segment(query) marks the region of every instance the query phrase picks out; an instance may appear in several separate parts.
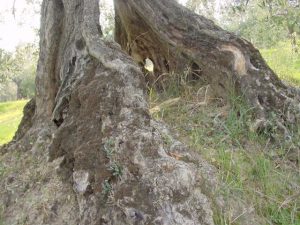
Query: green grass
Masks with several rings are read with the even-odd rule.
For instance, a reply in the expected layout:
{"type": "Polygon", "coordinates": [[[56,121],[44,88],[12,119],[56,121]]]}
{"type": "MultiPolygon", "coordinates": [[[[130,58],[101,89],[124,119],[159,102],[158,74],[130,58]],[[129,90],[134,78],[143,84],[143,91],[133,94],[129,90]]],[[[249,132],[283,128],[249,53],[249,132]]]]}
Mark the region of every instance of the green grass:
{"type": "MultiPolygon", "coordinates": [[[[240,198],[248,204],[254,207],[257,213],[269,222],[266,224],[279,225],[300,225],[300,169],[299,164],[289,161],[286,155],[289,149],[289,143],[282,143],[282,147],[271,143],[268,135],[259,135],[250,129],[253,119],[253,110],[246,105],[242,97],[231,96],[231,108],[218,106],[214,103],[197,106],[197,104],[203,100],[197,96],[199,87],[190,87],[189,92],[183,91],[175,95],[167,89],[160,95],[154,92],[151,93],[150,97],[152,108],[169,99],[180,96],[181,100],[175,104],[169,105],[165,105],[159,112],[155,112],[152,116],[157,119],[166,122],[174,130],[180,134],[180,140],[187,144],[193,149],[198,151],[211,163],[218,169],[220,179],[224,182],[224,186],[220,187],[219,191],[229,198],[234,192],[234,196],[240,198]]],[[[216,225],[230,225],[243,224],[233,218],[229,218],[225,215],[216,213],[214,217],[216,225]]],[[[217,208],[214,212],[218,212],[217,208]]]]}
{"type": "Polygon", "coordinates": [[[0,145],[2,145],[10,141],[13,137],[17,129],[22,117],[23,113],[23,109],[24,107],[27,102],[27,100],[21,100],[19,101],[0,103],[0,145]]]}
{"type": "Polygon", "coordinates": [[[291,44],[288,42],[281,42],[272,48],[268,49],[261,49],[260,51],[262,55],[265,59],[271,68],[278,74],[281,79],[286,80],[286,81],[295,85],[300,86],[300,53],[296,53],[292,52],[291,44]]]}
{"type": "MultiPolygon", "coordinates": [[[[200,87],[189,85],[186,81],[186,77],[177,74],[171,84],[164,88],[164,92],[159,94],[153,89],[149,90],[151,108],[169,99],[180,97],[180,101],[175,104],[163,106],[160,111],[153,114],[154,118],[165,121],[180,134],[180,139],[194,150],[198,151],[212,164],[218,169],[220,178],[226,186],[220,186],[220,192],[230,195],[234,193],[235,197],[239,197],[255,208],[256,212],[267,220],[270,225],[300,225],[300,169],[299,164],[292,163],[286,157],[288,145],[277,146],[270,143],[267,135],[260,136],[253,132],[249,128],[252,122],[252,109],[248,108],[241,97],[231,96],[231,108],[222,107],[215,104],[197,105],[203,98],[198,95],[200,87]]],[[[273,70],[283,79],[290,83],[300,86],[300,56],[291,52],[291,48],[289,42],[283,42],[271,49],[262,49],[261,53],[273,70]]],[[[22,116],[22,110],[27,100],[14,102],[0,103],[0,145],[6,143],[11,140],[17,128],[22,116]]],[[[214,216],[216,225],[233,225],[240,224],[234,219],[217,212],[214,216]]],[[[0,177],[4,174],[0,163],[0,177]]],[[[0,209],[0,225],[1,225],[1,207],[0,209]]],[[[120,168],[114,168],[118,173],[120,168]]],[[[166,137],[165,143],[169,142],[166,137]]]]}

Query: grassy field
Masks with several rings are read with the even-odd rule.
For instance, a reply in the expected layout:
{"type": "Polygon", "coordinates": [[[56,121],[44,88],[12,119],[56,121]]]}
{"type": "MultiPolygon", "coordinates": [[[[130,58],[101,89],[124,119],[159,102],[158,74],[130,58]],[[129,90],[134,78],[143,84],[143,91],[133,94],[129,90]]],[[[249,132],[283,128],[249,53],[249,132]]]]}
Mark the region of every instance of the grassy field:
{"type": "Polygon", "coordinates": [[[294,85],[300,86],[300,53],[297,54],[292,52],[291,45],[289,42],[280,42],[275,47],[268,49],[261,49],[260,51],[263,56],[271,68],[278,74],[280,78],[294,85]]]}
{"type": "Polygon", "coordinates": [[[19,100],[21,101],[10,102],[0,103],[0,145],[2,145],[10,141],[13,137],[17,129],[21,119],[22,118],[23,108],[27,102],[27,100],[19,100]]]}

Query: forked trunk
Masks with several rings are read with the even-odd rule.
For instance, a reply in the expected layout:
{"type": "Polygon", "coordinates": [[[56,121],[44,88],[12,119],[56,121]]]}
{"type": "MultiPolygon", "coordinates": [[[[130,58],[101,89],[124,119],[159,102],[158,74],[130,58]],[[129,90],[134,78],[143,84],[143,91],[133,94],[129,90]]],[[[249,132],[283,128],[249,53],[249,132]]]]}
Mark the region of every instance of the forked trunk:
{"type": "MultiPolygon", "coordinates": [[[[189,153],[184,145],[173,139],[164,126],[151,120],[148,107],[146,86],[143,75],[138,67],[126,53],[114,42],[106,42],[101,39],[101,29],[99,23],[99,6],[97,0],[44,0],[42,7],[40,54],[37,72],[37,87],[36,104],[32,100],[25,109],[25,116],[15,138],[17,142],[5,149],[21,148],[36,154],[40,164],[45,162],[45,171],[48,166],[57,166],[56,171],[47,175],[42,185],[36,184],[41,191],[42,199],[31,198],[29,193],[34,192],[32,188],[14,204],[5,204],[5,223],[12,224],[22,219],[20,215],[16,215],[9,213],[22,207],[22,212],[27,214],[26,222],[30,224],[121,224],[168,224],[172,225],[193,224],[213,225],[213,201],[211,197],[215,195],[212,190],[217,188],[216,178],[213,174],[214,169],[193,152],[189,153]],[[46,155],[50,163],[42,161],[46,155]],[[56,179],[58,173],[61,183],[56,179]],[[42,207],[44,213],[39,213],[42,207]],[[164,141],[167,137],[168,143],[164,141]]],[[[235,208],[235,217],[241,213],[237,205],[232,204],[231,208],[235,208]]],[[[221,201],[223,205],[217,204],[220,210],[227,206],[221,201]]]]}
{"type": "MultiPolygon", "coordinates": [[[[22,157],[35,157],[35,164],[31,161],[18,178],[32,173],[40,179],[18,196],[18,201],[13,202],[0,196],[4,211],[3,218],[6,224],[14,224],[22,221],[28,224],[105,224],[118,225],[133,224],[194,225],[213,225],[213,212],[225,214],[241,224],[263,224],[252,209],[230,195],[225,198],[217,191],[219,183],[215,174],[215,169],[206,162],[196,153],[187,149],[184,145],[173,138],[166,127],[150,118],[147,99],[147,90],[143,75],[137,64],[114,42],[107,42],[101,39],[101,29],[99,23],[99,6],[97,0],[44,0],[42,7],[40,54],[37,72],[37,88],[36,101],[31,101],[25,109],[25,116],[13,143],[5,148],[2,152],[24,149],[22,157]],[[22,214],[12,213],[22,210],[22,214]]],[[[170,0],[116,0],[117,24],[117,37],[119,42],[139,63],[148,57],[154,62],[157,74],[173,71],[181,72],[188,63],[200,71],[200,75],[207,77],[217,94],[226,93],[235,81],[239,91],[244,90],[246,97],[258,110],[258,118],[265,119],[270,110],[284,110],[282,123],[297,121],[296,113],[287,114],[299,103],[294,90],[285,86],[267,66],[258,52],[250,43],[222,30],[209,21],[194,14],[170,0]]]]}

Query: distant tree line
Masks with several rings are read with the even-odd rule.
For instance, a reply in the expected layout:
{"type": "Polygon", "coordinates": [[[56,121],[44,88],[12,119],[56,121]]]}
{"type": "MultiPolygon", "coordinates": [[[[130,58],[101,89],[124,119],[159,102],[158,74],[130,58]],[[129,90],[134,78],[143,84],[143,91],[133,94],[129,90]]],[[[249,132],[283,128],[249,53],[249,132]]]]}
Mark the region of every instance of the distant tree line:
{"type": "Polygon", "coordinates": [[[254,43],[258,48],[268,48],[275,45],[279,41],[286,40],[290,40],[294,52],[299,52],[299,44],[297,38],[300,34],[300,7],[299,0],[221,0],[187,0],[187,7],[202,15],[207,16],[212,19],[223,27],[240,35],[254,43]]]}

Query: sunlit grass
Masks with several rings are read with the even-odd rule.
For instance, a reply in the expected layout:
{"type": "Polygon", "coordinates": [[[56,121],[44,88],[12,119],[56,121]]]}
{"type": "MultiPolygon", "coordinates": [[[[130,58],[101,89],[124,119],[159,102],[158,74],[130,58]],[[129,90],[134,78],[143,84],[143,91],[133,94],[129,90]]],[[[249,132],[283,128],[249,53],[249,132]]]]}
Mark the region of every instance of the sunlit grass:
{"type": "Polygon", "coordinates": [[[300,53],[298,53],[292,52],[291,44],[288,42],[281,42],[277,45],[272,48],[268,49],[261,49],[260,51],[263,56],[271,68],[277,73],[280,78],[286,81],[295,85],[300,86],[300,53]]]}
{"type": "Polygon", "coordinates": [[[0,145],[2,145],[10,141],[13,137],[17,129],[22,117],[24,107],[27,102],[27,100],[21,100],[19,101],[0,103],[0,145]]]}

